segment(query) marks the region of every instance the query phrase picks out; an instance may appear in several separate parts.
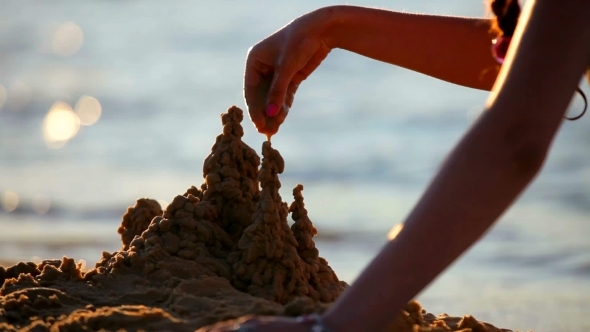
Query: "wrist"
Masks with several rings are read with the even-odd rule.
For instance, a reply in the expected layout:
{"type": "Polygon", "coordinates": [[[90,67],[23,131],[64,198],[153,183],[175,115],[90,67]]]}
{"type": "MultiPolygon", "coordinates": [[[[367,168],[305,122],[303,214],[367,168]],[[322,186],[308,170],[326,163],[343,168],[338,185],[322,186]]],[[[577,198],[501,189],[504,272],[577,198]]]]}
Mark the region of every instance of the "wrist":
{"type": "Polygon", "coordinates": [[[320,8],[308,14],[319,24],[319,36],[327,45],[331,49],[340,48],[341,41],[345,27],[347,23],[349,15],[348,12],[352,6],[340,5],[334,5],[320,8]]]}

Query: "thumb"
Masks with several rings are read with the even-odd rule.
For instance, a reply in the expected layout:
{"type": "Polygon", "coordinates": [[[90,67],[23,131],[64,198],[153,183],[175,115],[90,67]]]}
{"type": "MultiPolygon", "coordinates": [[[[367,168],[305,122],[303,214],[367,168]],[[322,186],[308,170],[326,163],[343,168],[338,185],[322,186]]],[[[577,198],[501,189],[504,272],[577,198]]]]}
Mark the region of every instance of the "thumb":
{"type": "Polygon", "coordinates": [[[295,74],[295,70],[288,70],[277,68],[274,75],[273,80],[269,89],[267,97],[267,104],[266,108],[265,113],[268,117],[273,117],[277,116],[280,112],[281,108],[284,103],[289,85],[291,81],[295,74]]]}

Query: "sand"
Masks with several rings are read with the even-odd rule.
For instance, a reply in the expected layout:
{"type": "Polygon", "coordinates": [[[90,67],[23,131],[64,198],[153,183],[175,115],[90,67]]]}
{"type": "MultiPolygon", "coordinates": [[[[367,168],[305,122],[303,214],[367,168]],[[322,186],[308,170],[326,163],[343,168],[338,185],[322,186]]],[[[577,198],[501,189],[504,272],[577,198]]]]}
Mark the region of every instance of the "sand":
{"type": "MultiPolygon", "coordinates": [[[[255,151],[243,142],[243,111],[233,106],[221,116],[223,127],[203,165],[204,183],[199,187],[192,186],[182,195],[177,195],[164,210],[155,199],[142,198],[126,211],[118,231],[122,241],[121,251],[104,253],[93,269],[83,271],[81,263],[67,257],[57,260],[46,260],[39,263],[21,262],[9,267],[0,267],[0,331],[139,331],[193,331],[218,322],[247,315],[277,315],[292,316],[323,311],[349,286],[340,280],[324,258],[320,257],[312,237],[318,234],[305,208],[302,184],[293,188],[293,202],[287,205],[279,194],[280,182],[278,176],[284,171],[285,163],[279,152],[267,141],[262,144],[262,161],[255,151]],[[293,223],[289,225],[289,213],[293,223]]],[[[403,312],[392,312],[392,324],[386,331],[459,331],[488,332],[506,331],[478,321],[471,316],[455,317],[427,313],[417,302],[411,301],[403,312]]]]}

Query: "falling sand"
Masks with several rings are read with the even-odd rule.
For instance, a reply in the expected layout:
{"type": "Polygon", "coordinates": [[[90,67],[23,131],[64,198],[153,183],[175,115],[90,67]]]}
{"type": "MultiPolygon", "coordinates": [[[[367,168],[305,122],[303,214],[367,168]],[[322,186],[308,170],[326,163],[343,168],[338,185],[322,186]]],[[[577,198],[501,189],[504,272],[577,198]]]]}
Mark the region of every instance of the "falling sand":
{"type": "MultiPolygon", "coordinates": [[[[284,170],[285,162],[277,150],[273,149],[270,142],[263,142],[262,161],[255,151],[243,142],[242,110],[233,106],[221,116],[223,128],[203,166],[204,183],[198,188],[192,185],[183,195],[177,195],[164,211],[155,200],[142,198],[126,211],[118,230],[122,240],[122,250],[111,253],[104,252],[94,268],[86,271],[74,259],[46,260],[40,263],[22,262],[8,268],[0,267],[0,331],[92,331],[99,330],[192,331],[208,325],[246,315],[276,315],[291,316],[324,311],[347,287],[319,254],[312,237],[318,233],[308,216],[302,195],[303,185],[297,185],[293,190],[294,201],[289,205],[278,195],[281,184],[278,177],[284,170]],[[293,222],[290,227],[287,218],[290,212],[293,222]]],[[[392,322],[387,331],[505,331],[470,317],[435,316],[424,311],[417,302],[411,301],[401,313],[392,313],[392,322]]]]}

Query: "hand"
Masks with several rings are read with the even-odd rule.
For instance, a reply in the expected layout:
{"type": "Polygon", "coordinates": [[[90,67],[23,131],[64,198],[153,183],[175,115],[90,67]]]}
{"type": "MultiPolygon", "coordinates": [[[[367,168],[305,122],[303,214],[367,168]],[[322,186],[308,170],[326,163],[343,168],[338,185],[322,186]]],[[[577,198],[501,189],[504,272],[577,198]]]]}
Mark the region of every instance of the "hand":
{"type": "Polygon", "coordinates": [[[309,323],[304,323],[293,318],[281,317],[256,317],[249,316],[230,321],[219,323],[209,327],[205,327],[201,329],[197,330],[197,332],[227,332],[231,331],[248,332],[274,332],[278,331],[287,332],[309,332],[311,327],[309,323]]]}
{"type": "Polygon", "coordinates": [[[326,34],[329,23],[329,11],[320,9],[300,17],[296,19],[270,36],[250,48],[247,57],[244,81],[244,95],[251,119],[259,132],[265,134],[269,137],[275,134],[285,119],[291,106],[300,83],[312,73],[328,55],[332,48],[326,34]]]}

